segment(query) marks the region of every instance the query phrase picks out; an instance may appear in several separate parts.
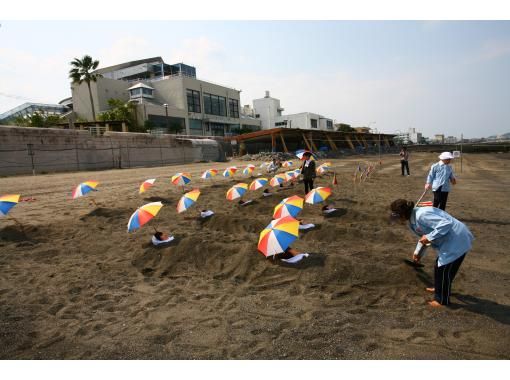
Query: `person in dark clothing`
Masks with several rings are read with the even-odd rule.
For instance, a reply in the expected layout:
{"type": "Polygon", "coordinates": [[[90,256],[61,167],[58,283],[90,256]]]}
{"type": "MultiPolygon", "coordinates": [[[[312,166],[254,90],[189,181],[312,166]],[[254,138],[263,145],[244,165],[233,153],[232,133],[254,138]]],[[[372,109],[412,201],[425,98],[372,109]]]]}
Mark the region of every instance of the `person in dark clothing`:
{"type": "Polygon", "coordinates": [[[409,166],[408,159],[409,161],[409,152],[407,151],[407,147],[403,147],[400,152],[401,168],[402,176],[405,176],[405,169],[407,170],[407,174],[408,176],[410,175],[409,166]]]}
{"type": "Polygon", "coordinates": [[[315,162],[311,158],[311,152],[306,152],[302,155],[305,160],[301,168],[301,173],[303,176],[303,180],[305,188],[305,195],[314,188],[313,185],[314,180],[316,177],[316,169],[315,162]]]}

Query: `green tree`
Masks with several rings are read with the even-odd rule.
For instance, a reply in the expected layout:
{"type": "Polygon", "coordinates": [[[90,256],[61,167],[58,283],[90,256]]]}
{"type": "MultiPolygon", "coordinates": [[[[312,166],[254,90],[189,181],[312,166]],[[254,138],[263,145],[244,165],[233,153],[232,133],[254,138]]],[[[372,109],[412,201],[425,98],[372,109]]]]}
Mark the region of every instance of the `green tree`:
{"type": "Polygon", "coordinates": [[[131,102],[125,102],[119,99],[109,98],[108,103],[110,109],[106,111],[102,112],[98,115],[98,119],[102,121],[121,121],[126,122],[129,131],[134,132],[145,132],[147,128],[145,126],[139,127],[136,120],[135,113],[136,105],[131,102]]]}
{"type": "Polygon", "coordinates": [[[85,55],[82,59],[76,58],[69,64],[73,67],[69,72],[69,76],[73,84],[80,84],[84,82],[87,84],[88,88],[92,111],[94,121],[96,121],[96,116],[95,112],[93,99],[91,91],[90,82],[96,82],[101,75],[92,72],[98,68],[99,62],[98,60],[93,60],[89,55],[85,55]]]}
{"type": "Polygon", "coordinates": [[[169,126],[169,131],[172,133],[178,134],[182,132],[183,128],[182,124],[177,122],[171,122],[169,126]]]}
{"type": "Polygon", "coordinates": [[[344,132],[355,132],[355,129],[353,128],[348,124],[346,124],[340,123],[340,124],[337,129],[337,131],[344,132]]]}

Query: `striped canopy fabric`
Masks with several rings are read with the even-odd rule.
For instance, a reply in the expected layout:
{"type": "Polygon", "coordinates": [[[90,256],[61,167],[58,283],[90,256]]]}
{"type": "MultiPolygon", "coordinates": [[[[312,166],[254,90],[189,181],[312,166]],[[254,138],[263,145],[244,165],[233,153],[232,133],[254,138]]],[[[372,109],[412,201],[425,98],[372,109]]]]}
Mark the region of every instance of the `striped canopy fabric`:
{"type": "Polygon", "coordinates": [[[259,235],[258,250],[267,257],[284,252],[298,237],[299,225],[299,221],[289,216],[273,220],[271,222],[259,235]]]}

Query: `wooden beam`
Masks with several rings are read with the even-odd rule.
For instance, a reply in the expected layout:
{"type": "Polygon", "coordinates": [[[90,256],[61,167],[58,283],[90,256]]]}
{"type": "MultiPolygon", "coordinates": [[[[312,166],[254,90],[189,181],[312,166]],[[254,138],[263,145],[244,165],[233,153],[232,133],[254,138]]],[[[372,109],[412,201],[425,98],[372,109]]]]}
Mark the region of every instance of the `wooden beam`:
{"type": "Polygon", "coordinates": [[[313,141],[313,132],[309,132],[310,134],[310,143],[313,148],[316,153],[318,150],[314,142],[313,141]]]}
{"type": "Polygon", "coordinates": [[[280,132],[279,135],[282,142],[282,143],[284,150],[285,153],[289,153],[283,136],[283,133],[280,132]]]}
{"type": "Polygon", "coordinates": [[[363,135],[360,136],[363,143],[366,149],[367,147],[368,149],[368,145],[363,135]]]}
{"type": "Polygon", "coordinates": [[[350,136],[346,134],[345,137],[348,144],[353,151],[355,150],[355,148],[351,140],[350,136]]]}
{"type": "Polygon", "coordinates": [[[276,150],[276,144],[275,137],[275,133],[271,133],[271,138],[272,148],[272,152],[275,152],[276,150]]]}
{"type": "Polygon", "coordinates": [[[337,146],[336,145],[329,135],[328,133],[324,133],[333,151],[334,150],[338,150],[337,146]]]}
{"type": "Polygon", "coordinates": [[[308,150],[312,151],[312,148],[306,137],[304,133],[302,133],[302,136],[304,140],[306,145],[307,145],[308,149],[308,150]]]}
{"type": "Polygon", "coordinates": [[[390,147],[390,144],[387,136],[384,136],[384,141],[386,146],[389,147],[390,147]]]}

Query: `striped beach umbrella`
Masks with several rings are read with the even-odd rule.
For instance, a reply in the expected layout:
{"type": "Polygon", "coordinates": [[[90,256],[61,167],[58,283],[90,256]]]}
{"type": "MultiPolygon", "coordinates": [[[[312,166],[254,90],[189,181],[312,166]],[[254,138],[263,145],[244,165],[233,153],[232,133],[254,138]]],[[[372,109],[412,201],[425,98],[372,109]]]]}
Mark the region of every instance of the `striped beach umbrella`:
{"type": "Polygon", "coordinates": [[[99,182],[97,181],[86,181],[82,183],[81,183],[73,190],[72,195],[72,199],[75,199],[79,197],[83,196],[92,191],[97,191],[96,188],[99,184],[99,182]]]}
{"type": "Polygon", "coordinates": [[[218,170],[216,169],[209,169],[205,171],[204,171],[201,176],[202,179],[208,179],[213,177],[217,175],[218,174],[218,170]]]}
{"type": "Polygon", "coordinates": [[[149,179],[147,180],[146,180],[140,185],[139,194],[141,194],[148,190],[149,188],[153,186],[156,179],[149,179]]]}
{"type": "Polygon", "coordinates": [[[4,216],[19,202],[20,196],[19,194],[8,194],[10,195],[6,195],[0,196],[0,216],[4,216]]]}
{"type": "Polygon", "coordinates": [[[305,159],[303,157],[303,156],[305,152],[311,153],[311,160],[316,160],[316,158],[312,152],[305,150],[299,150],[294,154],[301,160],[305,159]]]}
{"type": "Polygon", "coordinates": [[[291,161],[285,161],[282,163],[282,167],[291,167],[293,164],[293,162],[291,161]]]}
{"type": "Polygon", "coordinates": [[[224,170],[223,175],[225,177],[232,177],[234,176],[236,171],[237,171],[237,167],[233,166],[235,167],[229,167],[224,170]]]}
{"type": "Polygon", "coordinates": [[[184,172],[182,173],[176,173],[173,177],[172,175],[171,181],[174,185],[181,186],[183,186],[191,182],[191,175],[188,173],[184,172]]]}
{"type": "Polygon", "coordinates": [[[251,182],[251,183],[249,186],[249,190],[250,190],[254,191],[259,189],[266,185],[268,183],[268,179],[266,178],[258,178],[251,182]]]}
{"type": "Polygon", "coordinates": [[[145,224],[155,217],[160,210],[164,205],[160,202],[153,202],[142,206],[135,211],[130,218],[127,225],[127,231],[132,232],[138,229],[145,224]]]}
{"type": "Polygon", "coordinates": [[[254,171],[254,167],[247,166],[247,167],[243,169],[243,175],[251,175],[253,172],[254,171]]]}
{"type": "Polygon", "coordinates": [[[233,200],[239,198],[241,198],[246,192],[249,186],[245,183],[238,183],[230,188],[227,192],[226,195],[226,199],[229,200],[233,200]]]}
{"type": "Polygon", "coordinates": [[[272,220],[269,225],[265,227],[259,235],[258,250],[267,257],[284,252],[298,237],[299,225],[299,221],[289,216],[273,220],[272,220]]]}
{"type": "Polygon", "coordinates": [[[322,175],[329,170],[330,170],[330,167],[328,166],[320,166],[316,169],[316,173],[320,175],[322,175]]]}
{"type": "Polygon", "coordinates": [[[180,199],[177,205],[177,213],[181,213],[186,210],[196,202],[200,194],[200,190],[198,189],[194,189],[189,192],[183,195],[180,199]]]}
{"type": "Polygon", "coordinates": [[[285,181],[290,181],[296,179],[296,177],[299,175],[294,171],[288,171],[284,173],[285,179],[285,181]]]}
{"type": "Polygon", "coordinates": [[[316,204],[322,202],[328,198],[331,194],[332,192],[331,188],[325,187],[318,187],[314,189],[313,189],[308,193],[306,194],[305,199],[306,203],[312,204],[316,204]]]}
{"type": "Polygon", "coordinates": [[[286,178],[284,174],[278,174],[271,178],[270,183],[269,181],[270,186],[274,187],[278,186],[286,181],[286,178]]]}
{"type": "Polygon", "coordinates": [[[302,210],[303,206],[304,199],[296,195],[283,199],[279,204],[275,206],[273,217],[275,219],[284,217],[289,216],[296,217],[301,210],[302,210]]]}

